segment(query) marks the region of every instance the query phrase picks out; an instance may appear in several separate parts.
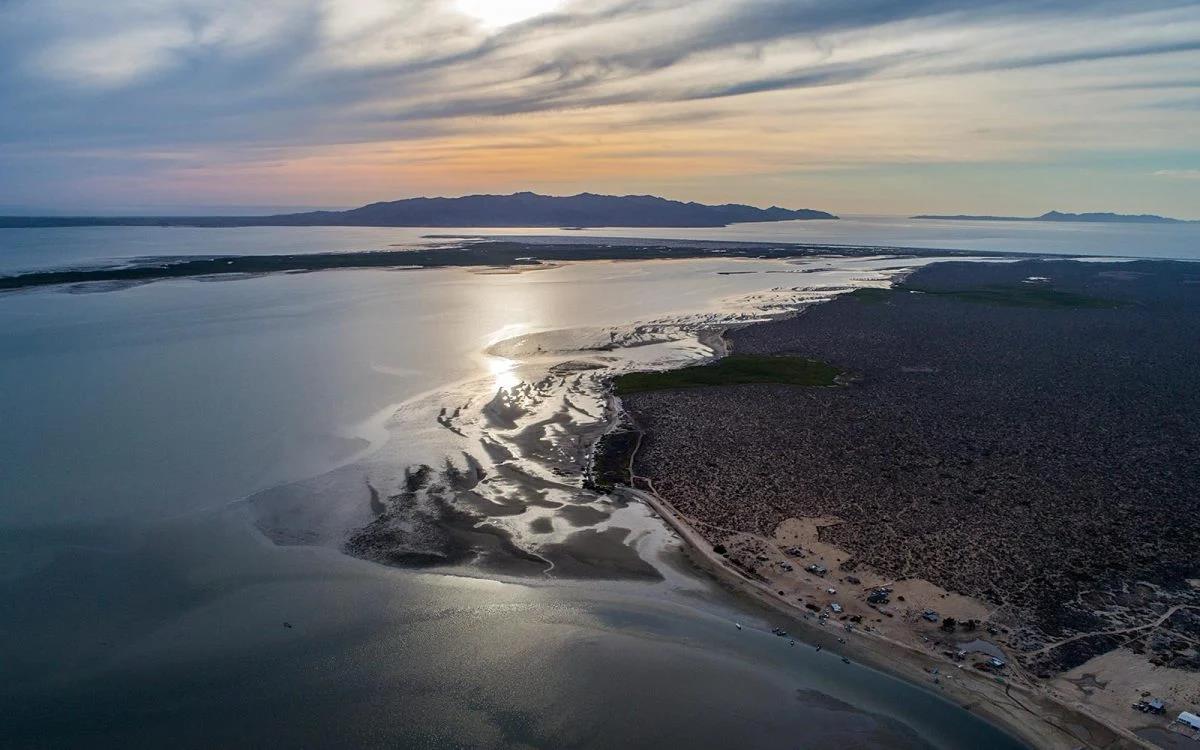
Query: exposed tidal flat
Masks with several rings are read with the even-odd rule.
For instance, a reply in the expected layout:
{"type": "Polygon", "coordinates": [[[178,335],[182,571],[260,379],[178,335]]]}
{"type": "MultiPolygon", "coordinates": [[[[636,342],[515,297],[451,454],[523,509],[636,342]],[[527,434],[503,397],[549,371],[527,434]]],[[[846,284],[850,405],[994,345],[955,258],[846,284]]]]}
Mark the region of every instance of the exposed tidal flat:
{"type": "Polygon", "coordinates": [[[459,269],[275,275],[217,283],[180,279],[92,294],[69,294],[58,288],[3,296],[0,445],[7,459],[0,477],[0,577],[5,743],[17,747],[106,746],[297,746],[654,747],[678,743],[701,747],[804,745],[808,747],[1016,747],[1006,735],[928,691],[768,632],[782,617],[724,592],[685,562],[680,544],[644,505],[581,490],[585,438],[611,420],[599,382],[607,373],[693,362],[711,355],[700,333],[764,316],[857,284],[881,284],[913,261],[823,258],[796,262],[728,259],[575,264],[518,275],[482,275],[459,269]]]}

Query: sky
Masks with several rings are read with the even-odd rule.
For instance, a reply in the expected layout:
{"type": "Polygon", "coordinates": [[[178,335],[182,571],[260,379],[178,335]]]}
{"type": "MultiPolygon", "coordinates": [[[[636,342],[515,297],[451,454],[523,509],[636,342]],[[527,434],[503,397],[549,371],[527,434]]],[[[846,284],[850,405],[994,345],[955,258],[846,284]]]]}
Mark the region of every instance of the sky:
{"type": "Polygon", "coordinates": [[[0,0],[0,213],[236,212],[354,205],[414,196],[509,192],[655,194],[678,199],[816,208],[844,214],[977,213],[1032,215],[1048,210],[1144,212],[1200,219],[1200,2],[1144,0],[184,0],[0,0]]]}

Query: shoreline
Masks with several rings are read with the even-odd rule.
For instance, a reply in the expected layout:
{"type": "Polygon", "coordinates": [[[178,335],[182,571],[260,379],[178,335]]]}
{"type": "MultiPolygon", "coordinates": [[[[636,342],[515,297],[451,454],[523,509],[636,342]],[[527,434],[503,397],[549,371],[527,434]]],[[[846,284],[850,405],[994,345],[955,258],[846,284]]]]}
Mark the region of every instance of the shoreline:
{"type": "Polygon", "coordinates": [[[0,292],[82,284],[138,284],[171,279],[210,278],[341,270],[405,270],[453,267],[484,269],[504,269],[508,272],[532,270],[572,261],[631,261],[716,258],[789,259],[825,256],[864,258],[886,255],[902,258],[1043,258],[1040,254],[890,247],[815,244],[743,242],[630,240],[617,244],[600,240],[586,243],[545,243],[505,240],[463,243],[446,247],[297,254],[146,258],[139,262],[97,267],[47,269],[0,276],[0,292]]]}
{"type": "MultiPolygon", "coordinates": [[[[1065,705],[1052,697],[1006,681],[1002,686],[970,670],[953,670],[953,674],[970,675],[957,683],[939,682],[943,690],[937,694],[974,713],[1031,747],[1070,750],[1081,747],[1135,747],[1151,749],[1155,746],[1098,718],[1065,705]],[[1108,736],[1083,738],[1070,732],[1053,719],[1060,719],[1064,724],[1087,725],[1108,736]],[[1029,701],[1049,710],[1039,714],[1010,693],[1014,687],[1029,701]]],[[[804,628],[807,642],[834,639],[833,631],[813,625],[805,615],[805,610],[780,597],[766,584],[749,579],[730,566],[713,551],[711,544],[666,501],[654,491],[651,483],[649,488],[624,488],[625,492],[648,505],[685,543],[688,559],[699,568],[714,575],[717,581],[735,593],[765,605],[789,618],[792,624],[804,628]]],[[[844,643],[835,641],[838,652],[923,689],[930,690],[931,670],[951,666],[955,663],[922,652],[894,639],[856,629],[844,643]]]]}
{"type": "MultiPolygon", "coordinates": [[[[1111,748],[1118,747],[1156,748],[1132,731],[1113,724],[1080,707],[1070,705],[1051,694],[1048,687],[1039,683],[1024,685],[1005,679],[1000,681],[930,653],[879,633],[856,628],[834,642],[836,651],[852,656],[869,666],[931,691],[935,683],[941,689],[934,692],[978,715],[1014,737],[1034,747],[1072,750],[1083,747],[1111,748]]],[[[830,638],[830,629],[814,624],[804,606],[787,600],[766,581],[753,580],[714,551],[713,543],[656,491],[650,479],[636,475],[633,466],[645,433],[610,387],[609,400],[617,421],[624,420],[633,426],[638,438],[627,456],[630,485],[617,490],[645,503],[683,540],[687,558],[699,569],[712,574],[718,583],[737,594],[763,604],[789,618],[796,625],[803,625],[809,642],[830,638]]],[[[701,343],[713,350],[713,360],[728,356],[733,349],[726,333],[737,325],[704,330],[697,335],[701,343]]],[[[807,303],[786,314],[790,317],[804,313],[807,303]]]]}

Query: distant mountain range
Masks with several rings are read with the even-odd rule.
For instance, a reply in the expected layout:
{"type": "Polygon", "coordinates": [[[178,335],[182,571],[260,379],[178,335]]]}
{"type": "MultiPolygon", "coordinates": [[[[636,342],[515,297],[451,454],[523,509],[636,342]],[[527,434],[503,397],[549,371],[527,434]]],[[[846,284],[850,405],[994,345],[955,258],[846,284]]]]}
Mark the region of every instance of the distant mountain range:
{"type": "Polygon", "coordinates": [[[765,209],[739,204],[709,205],[692,202],[685,203],[648,195],[610,196],[587,193],[561,197],[522,192],[509,195],[473,195],[454,198],[418,198],[376,203],[345,211],[318,211],[268,216],[162,217],[0,217],[0,227],[129,226],[180,226],[213,227],[270,226],[479,227],[713,227],[742,222],[765,222],[839,218],[833,214],[809,209],[792,210],[773,206],[765,209]]]}
{"type": "Polygon", "coordinates": [[[964,220],[989,221],[1037,221],[1060,222],[1126,223],[1174,224],[1183,223],[1197,223],[1178,219],[1148,214],[1131,215],[1106,212],[1090,213],[1066,213],[1053,210],[1036,217],[1021,217],[978,215],[921,215],[910,217],[916,219],[964,220]]]}

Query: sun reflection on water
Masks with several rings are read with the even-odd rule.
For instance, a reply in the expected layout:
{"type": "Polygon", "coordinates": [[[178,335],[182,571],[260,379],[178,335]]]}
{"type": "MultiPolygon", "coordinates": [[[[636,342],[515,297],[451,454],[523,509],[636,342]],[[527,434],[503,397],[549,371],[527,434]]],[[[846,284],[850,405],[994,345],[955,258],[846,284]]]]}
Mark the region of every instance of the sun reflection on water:
{"type": "Polygon", "coordinates": [[[511,389],[521,382],[515,371],[518,361],[503,357],[488,355],[486,361],[486,365],[494,380],[496,389],[511,389]]]}
{"type": "Polygon", "coordinates": [[[521,364],[520,360],[513,359],[493,353],[490,349],[501,342],[514,338],[527,332],[530,327],[525,323],[508,323],[491,332],[485,339],[484,364],[494,381],[494,389],[511,389],[521,382],[515,370],[521,364]]]}

